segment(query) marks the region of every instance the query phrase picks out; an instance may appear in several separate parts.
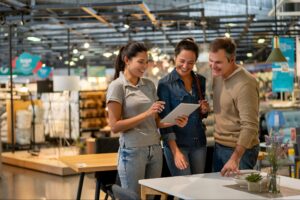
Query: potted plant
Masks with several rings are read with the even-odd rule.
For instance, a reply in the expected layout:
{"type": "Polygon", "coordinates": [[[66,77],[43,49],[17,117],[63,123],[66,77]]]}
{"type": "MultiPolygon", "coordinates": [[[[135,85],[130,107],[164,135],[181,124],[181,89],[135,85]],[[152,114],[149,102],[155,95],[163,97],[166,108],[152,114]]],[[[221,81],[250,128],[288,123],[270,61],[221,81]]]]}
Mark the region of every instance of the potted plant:
{"type": "Polygon", "coordinates": [[[251,192],[260,192],[260,181],[264,178],[258,173],[252,173],[246,177],[246,179],[248,183],[248,191],[251,192]]]}

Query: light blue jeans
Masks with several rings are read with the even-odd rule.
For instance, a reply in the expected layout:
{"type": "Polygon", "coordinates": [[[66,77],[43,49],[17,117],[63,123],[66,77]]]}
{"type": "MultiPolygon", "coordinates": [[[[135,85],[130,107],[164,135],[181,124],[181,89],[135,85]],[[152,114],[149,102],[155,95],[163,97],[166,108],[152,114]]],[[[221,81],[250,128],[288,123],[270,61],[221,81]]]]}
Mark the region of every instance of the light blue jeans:
{"type": "Polygon", "coordinates": [[[122,187],[126,189],[130,189],[140,195],[140,186],[138,182],[139,179],[156,178],[161,177],[162,165],[162,146],[158,145],[154,145],[143,147],[139,147],[121,148],[119,149],[118,172],[120,179],[122,187]]]}
{"type": "MultiPolygon", "coordinates": [[[[224,166],[230,158],[234,151],[234,148],[224,146],[220,144],[216,143],[215,142],[214,156],[213,160],[213,164],[214,172],[220,172],[224,166]]],[[[257,159],[259,151],[259,146],[257,145],[250,149],[247,149],[242,157],[240,161],[239,168],[240,169],[253,169],[257,161],[257,159]]]]}
{"type": "Polygon", "coordinates": [[[164,154],[166,158],[166,161],[172,176],[188,175],[195,174],[204,173],[206,158],[206,153],[207,149],[206,146],[192,147],[179,147],[179,148],[186,158],[189,165],[186,169],[182,170],[178,169],[175,164],[173,155],[171,150],[168,146],[164,146],[164,154]]]}

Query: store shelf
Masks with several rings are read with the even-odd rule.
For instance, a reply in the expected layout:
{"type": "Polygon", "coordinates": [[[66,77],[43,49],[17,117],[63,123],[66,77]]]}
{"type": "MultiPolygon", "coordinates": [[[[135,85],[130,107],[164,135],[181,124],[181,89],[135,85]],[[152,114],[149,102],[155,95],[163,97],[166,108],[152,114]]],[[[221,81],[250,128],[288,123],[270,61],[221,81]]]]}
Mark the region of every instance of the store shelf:
{"type": "Polygon", "coordinates": [[[105,112],[105,95],[106,95],[105,91],[101,90],[95,90],[91,91],[80,91],[79,94],[79,127],[80,135],[84,132],[96,132],[101,131],[99,130],[107,125],[107,124],[105,112]]]}

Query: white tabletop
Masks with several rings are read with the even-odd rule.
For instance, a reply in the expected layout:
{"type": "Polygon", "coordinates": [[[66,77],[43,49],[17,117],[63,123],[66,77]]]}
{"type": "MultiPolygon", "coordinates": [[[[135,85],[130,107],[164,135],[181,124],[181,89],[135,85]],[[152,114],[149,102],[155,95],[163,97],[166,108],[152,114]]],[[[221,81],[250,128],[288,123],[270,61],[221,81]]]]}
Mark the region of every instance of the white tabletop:
{"type": "MultiPolygon", "coordinates": [[[[209,173],[205,174],[201,174],[186,176],[182,176],[163,178],[152,179],[148,179],[140,180],[139,183],[144,186],[148,187],[173,196],[185,199],[265,199],[267,198],[258,195],[225,187],[227,185],[232,185],[236,184],[234,180],[230,177],[223,177],[218,173],[209,173]]],[[[280,176],[280,185],[291,188],[295,189],[300,190],[300,180],[287,177],[280,176]]],[[[300,195],[298,196],[293,196],[277,198],[275,199],[300,199],[300,195]]]]}

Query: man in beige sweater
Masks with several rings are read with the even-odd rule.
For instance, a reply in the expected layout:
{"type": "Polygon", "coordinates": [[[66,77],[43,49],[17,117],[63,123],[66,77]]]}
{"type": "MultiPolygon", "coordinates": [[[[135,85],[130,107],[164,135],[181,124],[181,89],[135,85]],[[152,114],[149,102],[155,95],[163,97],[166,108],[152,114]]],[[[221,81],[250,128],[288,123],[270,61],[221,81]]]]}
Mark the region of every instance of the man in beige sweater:
{"type": "Polygon", "coordinates": [[[213,41],[210,46],[209,61],[212,72],[213,80],[213,104],[215,119],[215,131],[214,135],[215,139],[214,163],[213,164],[215,173],[221,171],[222,176],[228,176],[234,173],[239,173],[239,169],[252,169],[256,163],[259,150],[258,127],[259,97],[258,84],[254,77],[242,67],[235,63],[235,55],[236,47],[234,41],[229,38],[218,38],[213,41]]]}

